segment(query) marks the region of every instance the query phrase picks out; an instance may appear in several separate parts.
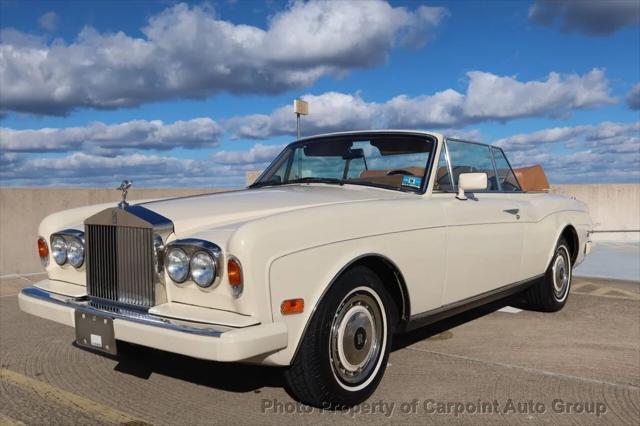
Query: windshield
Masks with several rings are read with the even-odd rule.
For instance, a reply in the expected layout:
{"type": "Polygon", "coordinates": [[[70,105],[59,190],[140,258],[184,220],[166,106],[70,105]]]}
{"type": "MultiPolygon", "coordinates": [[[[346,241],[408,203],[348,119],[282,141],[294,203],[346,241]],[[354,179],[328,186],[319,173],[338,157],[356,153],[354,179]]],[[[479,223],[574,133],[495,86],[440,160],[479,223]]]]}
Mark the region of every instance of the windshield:
{"type": "Polygon", "coordinates": [[[355,135],[323,138],[307,140],[289,145],[251,187],[304,183],[351,184],[372,186],[405,191],[420,192],[423,188],[434,147],[434,141],[426,136],[402,135],[361,135],[355,135]]]}

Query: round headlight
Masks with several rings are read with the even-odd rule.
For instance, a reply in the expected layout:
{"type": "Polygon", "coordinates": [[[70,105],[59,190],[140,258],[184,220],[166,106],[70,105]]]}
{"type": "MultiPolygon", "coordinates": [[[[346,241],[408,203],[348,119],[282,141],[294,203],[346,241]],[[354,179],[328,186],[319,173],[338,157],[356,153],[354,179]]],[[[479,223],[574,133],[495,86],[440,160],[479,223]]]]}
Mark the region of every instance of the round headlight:
{"type": "Polygon", "coordinates": [[[67,245],[64,239],[60,236],[56,236],[52,238],[51,249],[51,254],[55,261],[59,265],[63,265],[67,260],[67,245]]]}
{"type": "Polygon", "coordinates": [[[196,284],[201,287],[207,287],[211,285],[214,280],[216,273],[216,265],[214,259],[208,254],[202,251],[195,254],[192,258],[190,263],[191,273],[191,277],[196,284]]]}
{"type": "Polygon", "coordinates": [[[167,271],[171,279],[176,282],[181,283],[185,281],[188,275],[189,271],[189,258],[182,249],[174,248],[169,251],[165,262],[167,271]]]}
{"type": "Polygon", "coordinates": [[[67,248],[67,260],[73,267],[78,268],[83,264],[84,260],[84,246],[80,240],[74,239],[68,243],[67,248]]]}

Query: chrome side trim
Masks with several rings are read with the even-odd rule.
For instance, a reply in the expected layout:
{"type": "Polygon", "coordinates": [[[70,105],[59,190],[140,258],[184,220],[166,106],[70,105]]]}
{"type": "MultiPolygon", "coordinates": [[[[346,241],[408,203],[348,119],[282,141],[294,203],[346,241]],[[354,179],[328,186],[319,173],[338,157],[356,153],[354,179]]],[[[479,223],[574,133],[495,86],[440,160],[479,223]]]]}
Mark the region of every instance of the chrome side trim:
{"type": "Polygon", "coordinates": [[[21,290],[22,295],[87,313],[105,316],[115,319],[124,320],[175,331],[211,337],[220,337],[223,333],[232,329],[231,327],[221,326],[213,326],[209,324],[171,319],[150,314],[146,311],[133,309],[110,303],[106,301],[94,301],[90,300],[86,297],[78,298],[63,296],[48,292],[35,287],[29,287],[21,290]]]}
{"type": "MultiPolygon", "coordinates": [[[[448,146],[448,139],[444,137],[443,144],[446,153],[447,171],[448,169],[450,183],[452,190],[451,192],[457,192],[457,186],[455,182],[454,181],[453,169],[451,163],[449,151],[448,146]]],[[[444,191],[442,192],[446,192],[448,191],[444,191]]],[[[437,169],[436,172],[437,174],[437,169]]]]}
{"type": "Polygon", "coordinates": [[[450,303],[431,310],[417,314],[411,316],[404,331],[410,331],[433,323],[492,302],[502,299],[522,291],[535,284],[537,280],[543,277],[544,273],[527,279],[503,286],[459,301],[450,303]]]}
{"type": "Polygon", "coordinates": [[[498,188],[498,192],[506,192],[502,190],[502,184],[501,184],[498,172],[494,151],[491,146],[491,148],[489,148],[492,164],[494,172],[494,175],[496,179],[496,183],[498,188]]]}

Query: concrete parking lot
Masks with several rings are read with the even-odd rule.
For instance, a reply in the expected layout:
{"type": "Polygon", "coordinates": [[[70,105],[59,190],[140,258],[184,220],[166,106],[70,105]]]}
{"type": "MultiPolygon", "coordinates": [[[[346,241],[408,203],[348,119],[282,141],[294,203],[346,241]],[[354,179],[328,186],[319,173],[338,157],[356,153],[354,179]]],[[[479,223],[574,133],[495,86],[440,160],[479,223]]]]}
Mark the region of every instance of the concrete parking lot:
{"type": "Polygon", "coordinates": [[[395,423],[509,424],[518,423],[541,424],[638,424],[640,413],[640,283],[576,278],[568,304],[562,312],[551,314],[521,311],[497,302],[397,339],[384,380],[368,403],[346,412],[324,412],[297,405],[283,389],[279,369],[212,363],[156,351],[129,347],[114,359],[75,348],[72,329],[19,312],[16,293],[42,275],[6,277],[0,280],[0,424],[217,424],[221,423],[256,424],[395,423]]]}

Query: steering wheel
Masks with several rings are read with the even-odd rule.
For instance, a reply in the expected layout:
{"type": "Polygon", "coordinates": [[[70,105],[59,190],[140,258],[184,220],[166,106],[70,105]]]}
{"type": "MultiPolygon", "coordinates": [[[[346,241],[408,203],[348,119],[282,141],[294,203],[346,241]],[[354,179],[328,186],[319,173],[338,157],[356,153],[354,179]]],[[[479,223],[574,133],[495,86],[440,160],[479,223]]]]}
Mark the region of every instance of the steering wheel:
{"type": "Polygon", "coordinates": [[[386,173],[387,176],[400,175],[418,176],[415,174],[405,170],[399,169],[395,170],[392,170],[386,173]]]}

